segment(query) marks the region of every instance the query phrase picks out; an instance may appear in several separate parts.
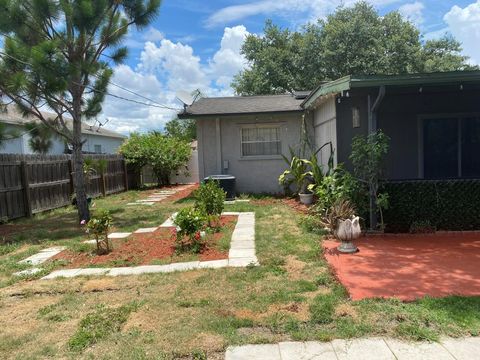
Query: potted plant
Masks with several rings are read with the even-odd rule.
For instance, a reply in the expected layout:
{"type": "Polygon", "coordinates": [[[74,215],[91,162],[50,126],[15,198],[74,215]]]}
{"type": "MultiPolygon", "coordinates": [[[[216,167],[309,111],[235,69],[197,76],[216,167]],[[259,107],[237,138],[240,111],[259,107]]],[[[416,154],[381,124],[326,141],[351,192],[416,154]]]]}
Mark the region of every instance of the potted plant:
{"type": "Polygon", "coordinates": [[[341,244],[336,248],[343,253],[354,253],[358,251],[358,248],[353,244],[353,240],[357,239],[361,234],[361,229],[359,219],[359,217],[355,215],[355,210],[351,203],[348,200],[340,199],[334,202],[324,215],[322,220],[324,224],[341,244]]]}
{"type": "Polygon", "coordinates": [[[280,175],[279,179],[279,183],[289,190],[291,184],[295,184],[296,188],[296,194],[299,194],[300,202],[304,204],[309,205],[313,203],[313,192],[307,188],[310,182],[311,172],[308,171],[309,161],[305,159],[302,159],[296,156],[292,156],[290,162],[286,157],[285,159],[289,165],[290,168],[284,171],[284,173],[280,175]]]}

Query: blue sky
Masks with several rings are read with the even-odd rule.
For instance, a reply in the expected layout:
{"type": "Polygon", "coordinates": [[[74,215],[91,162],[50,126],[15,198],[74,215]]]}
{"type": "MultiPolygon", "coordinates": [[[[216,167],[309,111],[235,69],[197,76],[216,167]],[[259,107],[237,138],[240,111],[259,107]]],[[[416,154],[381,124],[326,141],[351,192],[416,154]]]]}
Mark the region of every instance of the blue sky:
{"type": "MultiPolygon", "coordinates": [[[[261,34],[266,19],[272,19],[276,24],[294,29],[334,11],[342,3],[349,7],[358,0],[213,0],[206,1],[187,0],[163,0],[159,17],[150,27],[141,32],[131,31],[127,41],[130,51],[129,57],[125,64],[115,68],[114,82],[144,95],[159,103],[174,108],[181,107],[174,95],[177,90],[191,91],[198,88],[207,96],[226,96],[234,94],[229,85],[234,75],[248,65],[240,54],[240,48],[246,35],[250,33],[261,34]]],[[[480,63],[480,0],[406,0],[370,0],[382,15],[395,9],[418,26],[426,39],[439,37],[448,32],[452,34],[463,43],[465,54],[471,57],[471,63],[480,63]]],[[[163,129],[164,123],[176,115],[172,110],[137,105],[109,97],[106,101],[102,118],[109,118],[109,127],[122,133],[163,129]]],[[[124,92],[118,88],[112,87],[110,92],[135,100],[135,96],[124,92]]]]}

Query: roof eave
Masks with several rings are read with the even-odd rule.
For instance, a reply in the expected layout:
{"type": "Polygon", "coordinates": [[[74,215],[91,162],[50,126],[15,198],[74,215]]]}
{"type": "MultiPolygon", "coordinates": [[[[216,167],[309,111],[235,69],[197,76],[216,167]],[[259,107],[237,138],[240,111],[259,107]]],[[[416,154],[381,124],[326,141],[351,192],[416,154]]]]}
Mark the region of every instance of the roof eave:
{"type": "Polygon", "coordinates": [[[351,76],[346,76],[330,82],[322,85],[318,87],[307,97],[301,105],[305,109],[311,108],[315,104],[317,99],[323,96],[334,93],[338,93],[349,90],[351,87],[351,80],[352,82],[351,76]]]}
{"type": "Polygon", "coordinates": [[[302,112],[305,110],[300,108],[295,110],[280,110],[268,111],[246,112],[224,113],[217,113],[201,114],[181,113],[177,114],[179,119],[191,119],[209,117],[233,116],[254,115],[270,114],[281,113],[293,113],[302,112]]]}

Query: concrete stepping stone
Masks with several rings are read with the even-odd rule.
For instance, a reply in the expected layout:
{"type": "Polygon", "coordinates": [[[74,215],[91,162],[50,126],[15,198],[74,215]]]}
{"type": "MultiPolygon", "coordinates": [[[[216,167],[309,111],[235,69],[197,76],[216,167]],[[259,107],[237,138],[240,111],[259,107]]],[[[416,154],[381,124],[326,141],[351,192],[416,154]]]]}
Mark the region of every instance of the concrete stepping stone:
{"type": "Polygon", "coordinates": [[[254,266],[258,266],[259,264],[258,260],[255,256],[250,258],[229,258],[228,266],[231,267],[241,267],[254,266]]]}
{"type": "Polygon", "coordinates": [[[244,249],[231,248],[229,251],[229,259],[236,258],[253,258],[256,256],[254,248],[244,249]]]}
{"type": "Polygon", "coordinates": [[[155,232],[158,228],[159,227],[152,227],[148,228],[141,228],[133,232],[136,233],[151,233],[155,232]]]}
{"type": "Polygon", "coordinates": [[[56,255],[66,249],[65,247],[54,247],[50,248],[44,249],[38,253],[18,262],[18,263],[22,264],[27,263],[33,265],[37,265],[43,263],[52,257],[56,255]]]}
{"type": "Polygon", "coordinates": [[[41,268],[33,267],[35,268],[32,268],[17,272],[13,273],[14,276],[31,276],[36,274],[44,270],[41,268]]]}
{"type": "Polygon", "coordinates": [[[115,232],[108,235],[109,240],[110,239],[121,239],[126,238],[132,234],[133,233],[127,232],[115,232]]]}
{"type": "Polygon", "coordinates": [[[83,241],[83,243],[88,244],[96,244],[96,240],[94,239],[89,240],[83,241]]]}
{"type": "Polygon", "coordinates": [[[264,345],[248,345],[237,347],[231,347],[227,349],[225,356],[225,360],[281,360],[280,350],[278,344],[268,344],[264,345]]]}
{"type": "Polygon", "coordinates": [[[424,360],[451,360],[455,359],[443,346],[437,343],[413,343],[405,342],[393,339],[385,339],[385,341],[388,346],[395,355],[396,359],[401,360],[421,359],[424,360]]]}
{"type": "Polygon", "coordinates": [[[160,227],[175,227],[174,220],[177,214],[177,212],[173,214],[165,221],[165,222],[160,225],[160,227]]]}
{"type": "Polygon", "coordinates": [[[62,270],[58,270],[54,271],[48,275],[42,278],[43,279],[47,280],[48,279],[53,279],[62,277],[66,278],[70,278],[75,277],[77,273],[79,273],[81,269],[66,269],[62,270]]]}
{"type": "Polygon", "coordinates": [[[142,206],[141,205],[147,206],[151,206],[155,204],[154,202],[141,202],[139,203],[127,203],[127,206],[131,206],[135,205],[140,206],[138,205],[142,206]]]}

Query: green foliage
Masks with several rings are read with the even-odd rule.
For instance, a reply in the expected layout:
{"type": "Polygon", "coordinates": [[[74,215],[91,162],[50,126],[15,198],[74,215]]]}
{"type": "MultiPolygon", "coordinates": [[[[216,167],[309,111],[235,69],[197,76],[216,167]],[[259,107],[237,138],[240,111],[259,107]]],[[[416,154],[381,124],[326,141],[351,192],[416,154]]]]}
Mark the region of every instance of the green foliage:
{"type": "Polygon", "coordinates": [[[373,200],[375,208],[370,210],[380,214],[380,226],[383,231],[384,225],[383,210],[388,209],[388,194],[379,194],[379,184],[382,179],[383,173],[383,168],[385,157],[388,152],[390,138],[380,130],[376,132],[365,136],[355,136],[352,142],[352,151],[350,156],[354,169],[355,176],[361,181],[368,185],[369,191],[369,195],[373,200]]]}
{"type": "Polygon", "coordinates": [[[414,220],[410,226],[409,232],[413,234],[434,233],[435,233],[436,229],[430,222],[429,220],[414,220]]]}
{"type": "Polygon", "coordinates": [[[424,180],[400,182],[388,182],[383,185],[382,191],[389,193],[389,208],[385,212],[386,232],[408,232],[415,221],[429,222],[432,227],[441,230],[459,231],[476,230],[480,229],[480,209],[478,205],[480,201],[480,180],[424,180]]]}
{"type": "Polygon", "coordinates": [[[290,159],[282,155],[289,168],[280,175],[278,180],[280,185],[283,185],[286,190],[293,184],[295,185],[296,193],[306,193],[308,184],[307,185],[308,175],[309,177],[308,168],[308,161],[295,156],[292,149],[290,149],[292,158],[290,159]]]}
{"type": "Polygon", "coordinates": [[[348,75],[395,74],[422,72],[447,71],[473,68],[467,64],[468,58],[462,56],[460,44],[452,38],[422,42],[419,30],[410,22],[406,20],[396,11],[380,16],[371,4],[360,2],[351,7],[340,7],[325,19],[320,19],[317,24],[310,24],[297,31],[281,28],[267,21],[262,35],[250,34],[246,39],[241,51],[251,66],[247,69],[242,71],[234,79],[232,86],[238,94],[248,95],[265,94],[278,94],[304,89],[314,89],[321,81],[332,80],[348,75]]]}
{"type": "Polygon", "coordinates": [[[87,228],[87,233],[93,235],[96,241],[97,251],[98,255],[108,253],[111,251],[111,246],[110,241],[108,238],[109,229],[110,229],[112,221],[113,220],[109,212],[105,210],[106,211],[102,211],[97,215],[93,216],[86,224],[87,228]]]}
{"type": "Polygon", "coordinates": [[[128,319],[130,313],[137,310],[139,306],[135,301],[126,305],[121,306],[117,308],[109,308],[104,305],[98,305],[95,310],[80,321],[79,327],[73,336],[69,339],[68,344],[69,349],[73,351],[81,351],[90,346],[95,344],[101,340],[121,331],[122,326],[128,319]]]}
{"type": "Polygon", "coordinates": [[[154,132],[144,134],[140,134],[136,133],[132,134],[128,140],[122,144],[119,151],[125,158],[127,162],[139,170],[146,165],[151,165],[159,185],[166,185],[170,183],[170,174],[185,165],[188,161],[191,154],[191,150],[189,142],[181,139],[166,136],[162,134],[154,132]]]}
{"type": "Polygon", "coordinates": [[[33,121],[25,124],[25,128],[28,132],[30,136],[29,143],[30,148],[36,153],[42,154],[46,154],[51,148],[53,144],[53,139],[55,134],[51,127],[43,123],[33,121]]]}
{"type": "Polygon", "coordinates": [[[180,251],[191,251],[195,253],[199,253],[204,245],[204,242],[201,236],[201,231],[204,227],[206,222],[205,214],[200,210],[193,207],[187,207],[179,211],[174,219],[174,223],[178,228],[176,235],[176,248],[180,251]]]}
{"type": "Polygon", "coordinates": [[[209,228],[218,231],[220,230],[219,221],[220,216],[224,208],[224,204],[226,197],[226,193],[219,185],[218,181],[209,180],[201,184],[199,188],[194,193],[195,202],[194,206],[197,210],[205,215],[209,228]]]}
{"type": "Polygon", "coordinates": [[[107,56],[117,64],[121,63],[127,56],[126,48],[121,46],[131,26],[141,29],[147,26],[158,13],[161,0],[130,0],[108,1],[91,0],[73,1],[43,0],[1,0],[2,16],[0,20],[0,32],[9,35],[4,37],[2,50],[6,55],[0,58],[0,91],[4,97],[14,102],[24,115],[31,115],[46,125],[51,127],[73,147],[73,156],[76,170],[75,181],[79,219],[84,219],[89,217],[84,177],[80,170],[83,163],[83,143],[81,124],[83,120],[95,117],[102,111],[102,106],[113,71],[107,56]],[[46,105],[54,114],[48,115],[40,110],[46,105]],[[74,126],[66,126],[71,120],[74,126]]]}
{"type": "Polygon", "coordinates": [[[196,121],[192,119],[184,119],[184,120],[176,118],[166,123],[165,128],[165,132],[166,136],[181,139],[190,142],[196,139],[196,121]]]}

